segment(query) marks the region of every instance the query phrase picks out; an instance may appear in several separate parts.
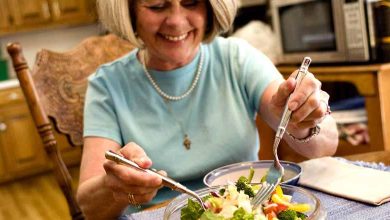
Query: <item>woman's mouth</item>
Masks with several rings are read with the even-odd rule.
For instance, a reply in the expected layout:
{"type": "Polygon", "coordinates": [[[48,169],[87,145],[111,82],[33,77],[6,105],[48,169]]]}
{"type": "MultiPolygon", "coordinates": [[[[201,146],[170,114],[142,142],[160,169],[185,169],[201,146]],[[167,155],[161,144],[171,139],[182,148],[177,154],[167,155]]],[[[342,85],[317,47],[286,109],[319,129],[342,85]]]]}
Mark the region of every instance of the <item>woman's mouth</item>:
{"type": "Polygon", "coordinates": [[[165,39],[176,42],[179,41],[184,40],[188,35],[188,33],[187,33],[180,35],[176,36],[168,35],[163,35],[165,34],[162,35],[165,39]]]}

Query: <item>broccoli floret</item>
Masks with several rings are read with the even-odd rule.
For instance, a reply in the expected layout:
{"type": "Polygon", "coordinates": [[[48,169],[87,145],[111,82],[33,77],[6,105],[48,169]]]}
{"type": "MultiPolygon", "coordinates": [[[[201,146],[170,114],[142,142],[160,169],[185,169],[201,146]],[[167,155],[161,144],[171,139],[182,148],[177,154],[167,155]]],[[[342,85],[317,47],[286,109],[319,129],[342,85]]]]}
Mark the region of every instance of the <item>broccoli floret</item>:
{"type": "Polygon", "coordinates": [[[285,211],[281,211],[277,216],[278,219],[281,220],[304,220],[308,217],[303,213],[292,210],[283,210],[285,211]]]}
{"type": "Polygon", "coordinates": [[[303,213],[299,212],[297,212],[297,217],[301,219],[301,220],[305,220],[307,217],[307,215],[303,213]]]}
{"type": "Polygon", "coordinates": [[[224,194],[226,190],[225,188],[221,188],[219,191],[219,195],[222,195],[220,196],[224,195],[224,194]]]}
{"type": "Polygon", "coordinates": [[[293,210],[283,210],[285,211],[281,211],[277,216],[278,219],[281,220],[295,220],[299,217],[297,217],[297,212],[293,210]]]}
{"type": "Polygon", "coordinates": [[[250,197],[254,197],[255,194],[252,188],[249,184],[249,182],[247,178],[243,176],[241,176],[238,180],[235,185],[237,187],[237,191],[244,191],[244,193],[250,197]]]}
{"type": "Polygon", "coordinates": [[[248,178],[244,176],[240,176],[237,182],[240,182],[249,183],[249,182],[248,178]]]}

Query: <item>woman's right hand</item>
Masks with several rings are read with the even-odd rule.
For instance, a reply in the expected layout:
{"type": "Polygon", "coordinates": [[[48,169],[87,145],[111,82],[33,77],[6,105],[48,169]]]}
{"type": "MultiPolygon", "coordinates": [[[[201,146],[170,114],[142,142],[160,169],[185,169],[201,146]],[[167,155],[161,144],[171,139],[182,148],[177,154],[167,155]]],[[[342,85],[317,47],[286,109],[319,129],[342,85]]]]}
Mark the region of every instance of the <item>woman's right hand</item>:
{"type": "MultiPolygon", "coordinates": [[[[162,179],[156,176],[122,165],[116,163],[107,159],[103,165],[106,172],[106,175],[104,179],[104,184],[112,191],[114,199],[119,202],[127,202],[133,205],[147,203],[151,201],[155,196],[157,192],[162,186],[162,179]]],[[[143,149],[134,142],[130,142],[120,149],[117,153],[128,159],[133,161],[143,168],[149,168],[152,166],[152,162],[143,149]]],[[[165,171],[159,171],[160,174],[166,175],[165,171]]]]}

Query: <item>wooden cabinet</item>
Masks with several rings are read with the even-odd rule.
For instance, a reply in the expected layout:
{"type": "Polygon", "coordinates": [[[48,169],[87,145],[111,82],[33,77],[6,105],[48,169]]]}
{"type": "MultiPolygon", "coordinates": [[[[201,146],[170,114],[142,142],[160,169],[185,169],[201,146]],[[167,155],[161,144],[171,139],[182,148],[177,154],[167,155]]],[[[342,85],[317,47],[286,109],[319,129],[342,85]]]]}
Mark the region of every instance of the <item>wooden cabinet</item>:
{"type": "MultiPolygon", "coordinates": [[[[0,182],[7,181],[45,171],[50,169],[51,165],[44,151],[43,145],[34,124],[20,87],[10,89],[0,90],[0,182]]],[[[56,134],[59,138],[59,148],[64,157],[66,164],[71,165],[77,164],[80,162],[81,154],[81,149],[72,147],[67,144],[66,137],[56,134]]]]}
{"type": "MultiPolygon", "coordinates": [[[[375,151],[390,150],[390,67],[390,63],[386,64],[356,65],[319,66],[311,65],[310,70],[321,82],[347,82],[353,84],[361,96],[365,97],[365,107],[368,119],[367,124],[371,143],[354,146],[341,139],[339,145],[336,155],[340,156],[375,151]]],[[[297,161],[304,159],[293,152],[286,144],[282,144],[279,150],[282,159],[286,160],[297,161]]],[[[286,66],[282,65],[277,68],[286,78],[299,66],[286,66]]],[[[272,139],[268,140],[266,136],[263,140],[262,146],[272,144],[272,139]]],[[[263,148],[265,158],[269,158],[272,154],[263,148]]],[[[258,124],[262,124],[261,120],[258,124]]]]}
{"type": "Polygon", "coordinates": [[[10,25],[10,14],[8,9],[8,7],[9,9],[7,0],[0,0],[0,31],[2,31],[8,29],[9,29],[10,25]]]}
{"type": "Polygon", "coordinates": [[[2,109],[0,113],[0,126],[2,126],[0,136],[0,144],[3,146],[5,166],[7,168],[7,172],[11,175],[23,175],[23,174],[31,171],[43,169],[47,164],[44,153],[38,146],[40,146],[40,141],[30,117],[28,110],[25,105],[20,104],[18,105],[10,106],[2,109]]]}
{"type": "Polygon", "coordinates": [[[97,17],[95,11],[94,0],[0,0],[0,36],[3,35],[17,32],[61,26],[62,25],[71,25],[91,23],[95,21],[97,17]]]}
{"type": "Polygon", "coordinates": [[[53,0],[51,1],[52,5],[52,14],[53,20],[58,21],[66,21],[77,20],[88,19],[88,11],[90,10],[88,7],[88,1],[72,0],[53,0]]]}
{"type": "Polygon", "coordinates": [[[50,19],[49,3],[45,0],[13,0],[8,2],[9,6],[9,10],[11,13],[11,20],[13,28],[19,28],[19,27],[36,25],[49,23],[50,19]]]}

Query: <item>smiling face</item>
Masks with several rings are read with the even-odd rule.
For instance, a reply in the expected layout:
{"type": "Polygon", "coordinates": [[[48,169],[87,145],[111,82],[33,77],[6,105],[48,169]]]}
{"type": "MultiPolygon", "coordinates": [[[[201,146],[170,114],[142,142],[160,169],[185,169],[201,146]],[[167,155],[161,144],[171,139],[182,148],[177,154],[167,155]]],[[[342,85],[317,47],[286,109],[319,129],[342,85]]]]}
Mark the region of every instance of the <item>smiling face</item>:
{"type": "Polygon", "coordinates": [[[136,6],[135,11],[136,15],[136,31],[138,35],[144,42],[148,59],[146,63],[149,68],[153,68],[159,70],[169,70],[177,68],[190,62],[195,57],[205,33],[207,17],[207,8],[205,0],[136,0],[136,6]]]}

